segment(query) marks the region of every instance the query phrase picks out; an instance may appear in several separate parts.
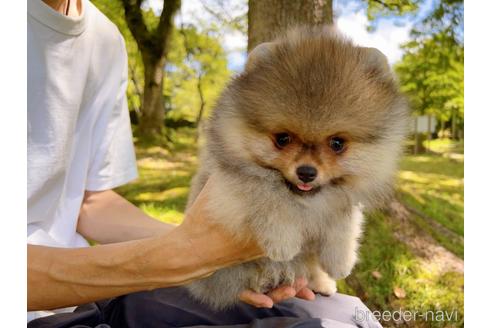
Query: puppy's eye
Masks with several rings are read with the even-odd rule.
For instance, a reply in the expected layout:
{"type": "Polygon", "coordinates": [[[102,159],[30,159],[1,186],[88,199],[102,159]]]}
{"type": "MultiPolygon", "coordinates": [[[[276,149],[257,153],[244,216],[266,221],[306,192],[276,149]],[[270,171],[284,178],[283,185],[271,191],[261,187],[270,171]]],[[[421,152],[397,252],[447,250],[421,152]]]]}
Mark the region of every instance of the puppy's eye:
{"type": "Polygon", "coordinates": [[[291,136],[287,133],[279,133],[274,135],[275,139],[275,144],[276,142],[277,147],[282,148],[288,145],[292,141],[291,136]]]}
{"type": "Polygon", "coordinates": [[[329,144],[330,148],[336,153],[338,154],[342,152],[345,148],[345,141],[343,138],[339,137],[332,137],[331,139],[330,137],[329,144]]]}

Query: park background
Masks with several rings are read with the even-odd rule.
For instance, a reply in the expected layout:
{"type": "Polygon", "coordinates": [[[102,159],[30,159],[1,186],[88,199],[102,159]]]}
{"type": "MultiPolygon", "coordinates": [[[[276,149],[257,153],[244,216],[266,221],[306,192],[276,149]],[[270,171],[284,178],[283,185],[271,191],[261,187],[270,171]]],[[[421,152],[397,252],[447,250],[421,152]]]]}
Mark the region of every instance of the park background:
{"type": "Polygon", "coordinates": [[[382,322],[385,327],[463,327],[464,275],[463,211],[464,115],[463,77],[464,69],[463,1],[449,0],[368,0],[335,1],[321,0],[181,0],[92,0],[94,4],[116,24],[125,39],[129,59],[129,82],[127,94],[140,175],[138,180],[116,190],[157,220],[174,223],[181,223],[191,178],[197,166],[197,151],[203,140],[201,133],[215,101],[228,80],[243,69],[248,49],[284,29],[290,23],[318,24],[334,22],[340,30],[360,45],[377,47],[386,54],[400,80],[402,91],[408,96],[414,118],[406,147],[406,154],[401,162],[394,199],[385,209],[368,214],[360,252],[360,260],[350,276],[339,283],[339,291],[358,296],[373,310],[410,311],[429,314],[411,321],[393,320],[382,322]],[[449,321],[441,314],[451,316],[449,321]]]}

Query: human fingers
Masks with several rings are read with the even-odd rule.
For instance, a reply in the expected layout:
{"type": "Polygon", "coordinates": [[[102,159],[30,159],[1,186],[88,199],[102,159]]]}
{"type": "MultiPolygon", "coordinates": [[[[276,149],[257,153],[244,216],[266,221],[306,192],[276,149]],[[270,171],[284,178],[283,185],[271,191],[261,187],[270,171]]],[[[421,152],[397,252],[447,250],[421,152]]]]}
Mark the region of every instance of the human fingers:
{"type": "Polygon", "coordinates": [[[307,279],[305,277],[301,277],[296,279],[293,286],[296,292],[296,297],[307,300],[314,300],[315,296],[312,290],[307,287],[308,283],[307,279]]]}
{"type": "Polygon", "coordinates": [[[251,290],[245,290],[240,294],[239,299],[242,301],[253,306],[260,308],[270,308],[273,306],[274,302],[269,296],[259,293],[257,293],[251,290]]]}
{"type": "Polygon", "coordinates": [[[279,287],[274,289],[267,294],[273,301],[274,303],[278,303],[290,298],[294,297],[296,294],[296,290],[291,286],[281,286],[279,287]]]}

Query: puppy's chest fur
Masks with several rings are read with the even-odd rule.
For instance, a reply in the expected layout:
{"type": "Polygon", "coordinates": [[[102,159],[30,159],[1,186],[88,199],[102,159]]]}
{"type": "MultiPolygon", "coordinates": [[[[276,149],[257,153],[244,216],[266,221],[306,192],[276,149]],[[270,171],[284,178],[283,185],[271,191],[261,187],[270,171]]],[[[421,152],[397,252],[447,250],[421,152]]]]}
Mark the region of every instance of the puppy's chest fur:
{"type": "MultiPolygon", "coordinates": [[[[270,289],[283,284],[292,284],[295,279],[302,276],[312,280],[319,280],[319,273],[328,271],[333,278],[342,278],[349,273],[356,260],[357,241],[362,221],[362,216],[358,207],[352,205],[349,199],[339,194],[343,192],[336,189],[325,189],[314,195],[306,197],[295,195],[276,176],[253,177],[224,170],[211,158],[207,156],[194,180],[189,205],[201,189],[208,176],[214,174],[216,183],[210,191],[208,210],[213,218],[239,238],[254,238],[264,250],[268,257],[258,260],[220,270],[209,278],[193,283],[188,287],[192,295],[216,309],[221,309],[236,303],[239,293],[246,289],[252,289],[258,292],[266,292],[270,289]]],[[[323,285],[319,290],[326,290],[323,285]]]]}
{"type": "Polygon", "coordinates": [[[218,182],[211,192],[213,200],[210,204],[210,210],[216,215],[215,219],[219,220],[221,224],[226,225],[231,232],[239,234],[244,237],[243,233],[250,229],[253,237],[259,240],[268,239],[273,228],[279,237],[279,241],[287,245],[293,242],[293,234],[302,239],[303,244],[309,241],[311,244],[326,238],[330,232],[341,233],[354,223],[348,218],[352,207],[348,200],[340,203],[340,197],[334,197],[333,193],[338,191],[323,190],[318,194],[310,196],[301,196],[293,194],[283,183],[265,178],[251,178],[236,176],[220,170],[215,170],[215,174],[220,177],[218,182]]]}

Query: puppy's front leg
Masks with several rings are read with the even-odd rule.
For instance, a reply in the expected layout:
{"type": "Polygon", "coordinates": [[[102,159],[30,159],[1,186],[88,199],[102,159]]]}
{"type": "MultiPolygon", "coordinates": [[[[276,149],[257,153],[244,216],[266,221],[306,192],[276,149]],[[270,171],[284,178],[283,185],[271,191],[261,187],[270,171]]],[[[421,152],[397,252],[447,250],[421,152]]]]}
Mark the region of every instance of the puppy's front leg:
{"type": "Polygon", "coordinates": [[[333,278],[337,280],[345,278],[349,275],[357,260],[357,253],[359,245],[358,240],[361,233],[361,227],[363,220],[363,215],[360,207],[354,206],[348,217],[343,217],[339,222],[336,229],[327,235],[325,241],[322,245],[319,259],[322,268],[333,278]]]}
{"type": "Polygon", "coordinates": [[[335,294],[337,290],[336,281],[327,274],[322,268],[317,257],[313,256],[306,261],[306,265],[309,271],[309,282],[308,287],[315,292],[323,295],[328,296],[335,294]]]}

